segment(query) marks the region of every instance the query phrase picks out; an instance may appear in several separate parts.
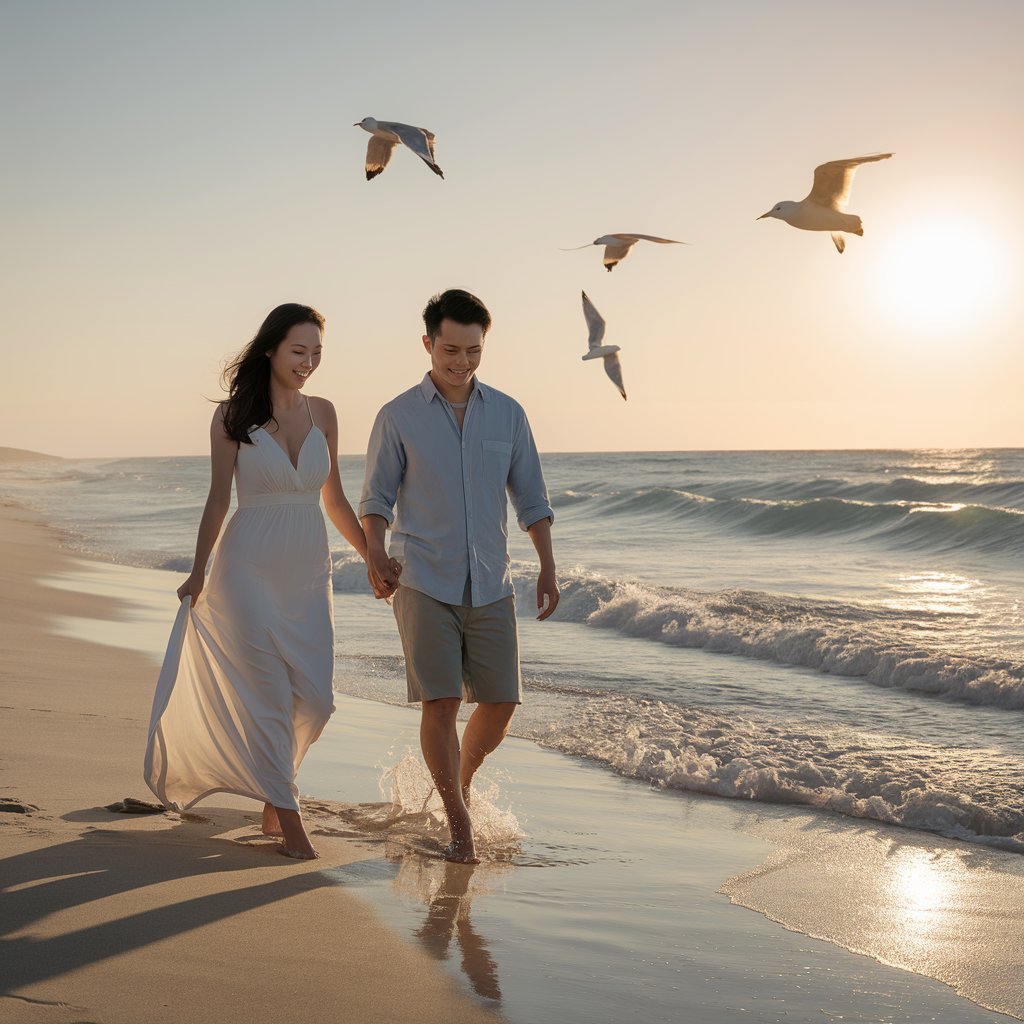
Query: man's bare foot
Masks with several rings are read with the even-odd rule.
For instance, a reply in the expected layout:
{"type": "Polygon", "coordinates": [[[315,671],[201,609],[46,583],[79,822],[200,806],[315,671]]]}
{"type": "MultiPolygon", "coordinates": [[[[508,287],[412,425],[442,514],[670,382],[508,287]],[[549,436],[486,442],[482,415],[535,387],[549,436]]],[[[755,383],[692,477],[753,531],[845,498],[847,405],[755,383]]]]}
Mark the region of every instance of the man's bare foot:
{"type": "Polygon", "coordinates": [[[452,863],[469,864],[471,865],[480,863],[480,858],[476,856],[475,851],[471,845],[468,851],[457,845],[454,841],[443,848],[442,853],[445,860],[452,863]]]}
{"type": "Polygon", "coordinates": [[[269,803],[265,803],[263,810],[261,830],[264,835],[279,837],[284,835],[276,809],[269,803]]]}

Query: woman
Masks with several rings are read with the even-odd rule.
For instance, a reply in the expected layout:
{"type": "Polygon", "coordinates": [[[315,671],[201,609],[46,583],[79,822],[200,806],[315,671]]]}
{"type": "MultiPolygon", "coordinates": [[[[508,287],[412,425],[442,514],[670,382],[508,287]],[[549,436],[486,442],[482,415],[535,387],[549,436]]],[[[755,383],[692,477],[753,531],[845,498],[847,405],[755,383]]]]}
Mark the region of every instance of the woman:
{"type": "Polygon", "coordinates": [[[230,396],[216,410],[211,427],[211,486],[199,529],[192,572],[177,592],[182,604],[157,687],[145,764],[147,782],[164,804],[182,810],[214,792],[230,792],[264,801],[262,828],[266,834],[284,836],[280,852],[299,860],[317,857],[301,821],[295,777],[301,761],[334,710],[332,695],[334,643],[331,561],[320,501],[339,532],[365,558],[364,534],[342,488],[337,462],[338,422],[331,402],[301,394],[321,360],[324,318],[308,305],[286,304],[273,309],[250,344],[224,372],[230,396]],[[233,474],[239,505],[220,542],[207,583],[205,569],[229,507],[233,474]]]}

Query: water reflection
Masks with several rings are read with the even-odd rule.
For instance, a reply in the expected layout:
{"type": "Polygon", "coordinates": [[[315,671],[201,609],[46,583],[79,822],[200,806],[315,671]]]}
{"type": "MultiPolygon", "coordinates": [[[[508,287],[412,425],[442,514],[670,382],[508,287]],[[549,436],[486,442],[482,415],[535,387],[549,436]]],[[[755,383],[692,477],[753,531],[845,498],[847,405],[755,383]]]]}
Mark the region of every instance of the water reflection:
{"type": "Polygon", "coordinates": [[[897,854],[888,883],[897,929],[901,924],[907,935],[922,939],[940,926],[942,917],[949,913],[958,882],[956,877],[962,873],[962,864],[958,858],[941,858],[930,851],[904,846],[897,854]]]}
{"type": "Polygon", "coordinates": [[[1024,1005],[1017,982],[1005,983],[1021,958],[1024,939],[1020,926],[1024,879],[1019,856],[937,837],[908,838],[905,830],[883,826],[858,827],[825,819],[766,816],[759,832],[787,851],[770,873],[759,869],[729,880],[723,889],[732,899],[792,928],[874,957],[884,963],[937,978],[968,997],[1018,1014],[1024,1005]]]}
{"type": "Polygon", "coordinates": [[[896,595],[884,602],[887,606],[895,609],[936,614],[972,615],[977,614],[977,604],[985,589],[981,581],[955,573],[938,571],[928,571],[920,573],[900,574],[888,583],[890,589],[896,591],[896,595]]]}
{"type": "Polygon", "coordinates": [[[481,866],[453,864],[446,862],[426,861],[417,857],[405,857],[393,882],[396,894],[424,902],[427,909],[422,925],[413,933],[432,957],[440,961],[448,961],[452,956],[452,942],[456,945],[463,973],[478,996],[494,1003],[501,1003],[501,992],[497,964],[484,938],[473,926],[471,916],[472,901],[475,896],[491,889],[494,878],[507,868],[492,864],[481,866]]]}
{"type": "Polygon", "coordinates": [[[456,961],[474,993],[494,1006],[503,1000],[496,961],[483,936],[473,926],[471,912],[474,899],[502,885],[515,864],[522,864],[522,831],[512,810],[506,806],[497,779],[502,774],[488,769],[473,782],[472,801],[475,839],[480,865],[453,864],[443,859],[443,849],[449,838],[443,806],[419,753],[408,747],[395,763],[382,767],[379,788],[386,801],[351,805],[308,800],[303,805],[308,812],[318,810],[333,822],[321,821],[313,833],[364,837],[382,851],[384,857],[350,864],[330,872],[340,880],[381,885],[389,878],[395,897],[418,916],[423,906],[426,914],[410,930],[430,955],[441,962],[456,961]]]}
{"type": "Polygon", "coordinates": [[[513,868],[509,862],[485,861],[479,865],[453,864],[440,859],[440,847],[427,853],[431,843],[419,841],[411,845],[388,836],[376,839],[384,845],[384,857],[356,861],[339,867],[325,869],[325,874],[341,883],[373,887],[386,886],[389,880],[399,906],[414,908],[425,906],[426,911],[420,922],[411,926],[403,913],[404,925],[432,957],[448,966],[456,959],[472,990],[493,1005],[501,1002],[502,996],[497,963],[483,935],[474,927],[471,916],[473,899],[492,892],[513,868]]]}

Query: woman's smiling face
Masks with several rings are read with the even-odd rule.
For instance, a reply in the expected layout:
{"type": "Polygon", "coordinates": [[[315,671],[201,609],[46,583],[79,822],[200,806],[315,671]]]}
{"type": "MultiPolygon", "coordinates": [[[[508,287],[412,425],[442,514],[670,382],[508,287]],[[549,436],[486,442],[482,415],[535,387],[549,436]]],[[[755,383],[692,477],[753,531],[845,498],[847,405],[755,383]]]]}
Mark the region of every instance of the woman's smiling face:
{"type": "Polygon", "coordinates": [[[271,373],[276,382],[281,386],[288,389],[301,389],[311,374],[320,364],[322,352],[322,335],[318,325],[307,322],[292,326],[283,340],[270,355],[271,373]]]}

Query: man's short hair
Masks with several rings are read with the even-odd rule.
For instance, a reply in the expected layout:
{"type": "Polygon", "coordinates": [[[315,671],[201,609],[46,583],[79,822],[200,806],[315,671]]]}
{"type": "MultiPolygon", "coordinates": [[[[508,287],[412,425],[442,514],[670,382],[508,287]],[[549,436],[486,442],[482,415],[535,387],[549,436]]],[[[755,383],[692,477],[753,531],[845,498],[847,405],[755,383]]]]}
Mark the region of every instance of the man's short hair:
{"type": "Polygon", "coordinates": [[[467,291],[459,289],[450,289],[431,298],[422,312],[426,333],[432,341],[438,336],[443,319],[449,319],[463,325],[481,325],[485,336],[491,325],[491,316],[485,305],[475,296],[467,291]]]}

